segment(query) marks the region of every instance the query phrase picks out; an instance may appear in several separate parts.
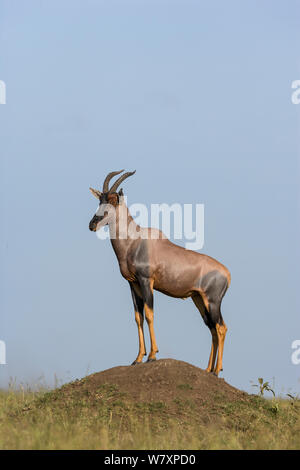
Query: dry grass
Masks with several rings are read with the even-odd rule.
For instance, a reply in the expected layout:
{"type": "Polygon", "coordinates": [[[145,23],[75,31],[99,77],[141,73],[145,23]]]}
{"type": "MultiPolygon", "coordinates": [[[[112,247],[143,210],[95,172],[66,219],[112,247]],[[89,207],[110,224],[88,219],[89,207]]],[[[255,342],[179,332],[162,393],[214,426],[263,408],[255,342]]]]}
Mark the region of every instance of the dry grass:
{"type": "MultiPolygon", "coordinates": [[[[267,400],[258,396],[251,396],[246,400],[227,402],[222,395],[216,397],[212,407],[210,403],[209,414],[214,418],[205,423],[199,419],[197,405],[187,397],[174,400],[174,407],[162,401],[143,402],[139,401],[133,402],[113,384],[103,385],[91,393],[80,386],[84,380],[76,382],[76,387],[65,386],[58,390],[37,392],[12,390],[0,392],[0,449],[169,449],[300,449],[300,402],[296,400],[271,399],[267,400]]],[[[189,386],[181,386],[180,393],[189,393],[189,386]]]]}

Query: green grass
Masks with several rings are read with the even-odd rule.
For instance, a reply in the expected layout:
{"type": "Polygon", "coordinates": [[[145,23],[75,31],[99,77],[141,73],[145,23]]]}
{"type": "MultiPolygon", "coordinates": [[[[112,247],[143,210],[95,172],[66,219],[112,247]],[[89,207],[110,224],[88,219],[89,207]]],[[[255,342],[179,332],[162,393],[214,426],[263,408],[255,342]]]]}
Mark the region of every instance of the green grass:
{"type": "MultiPolygon", "coordinates": [[[[0,391],[0,449],[300,449],[300,404],[298,400],[273,398],[269,400],[259,396],[250,396],[249,400],[230,402],[225,402],[221,394],[215,397],[215,402],[207,410],[205,421],[199,418],[196,404],[188,399],[175,398],[172,409],[162,401],[144,402],[134,403],[114,385],[105,384],[92,392],[84,387],[84,379],[74,383],[74,388],[64,387],[60,390],[35,392],[31,391],[0,391]]],[[[179,388],[189,390],[184,386],[179,388]]]]}
{"type": "Polygon", "coordinates": [[[186,383],[182,383],[184,384],[179,384],[177,387],[178,389],[183,390],[192,390],[193,388],[190,384],[186,383]]]}

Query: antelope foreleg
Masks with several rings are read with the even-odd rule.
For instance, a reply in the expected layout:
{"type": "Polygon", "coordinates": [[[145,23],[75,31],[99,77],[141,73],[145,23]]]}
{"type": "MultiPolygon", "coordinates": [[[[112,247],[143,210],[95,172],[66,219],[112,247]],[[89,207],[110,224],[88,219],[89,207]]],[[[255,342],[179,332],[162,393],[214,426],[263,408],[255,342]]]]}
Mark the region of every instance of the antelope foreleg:
{"type": "Polygon", "coordinates": [[[143,310],[144,312],[144,303],[143,299],[139,296],[135,290],[133,285],[130,284],[135,313],[135,319],[137,326],[138,330],[139,348],[138,356],[132,364],[133,365],[142,362],[143,358],[146,354],[145,342],[143,329],[144,317],[143,310]]]}
{"type": "Polygon", "coordinates": [[[147,361],[152,361],[156,360],[156,354],[158,351],[154,330],[154,326],[153,324],[154,320],[153,307],[153,281],[150,279],[144,277],[139,279],[139,283],[144,302],[145,315],[149,330],[151,346],[151,349],[147,361]]]}
{"type": "Polygon", "coordinates": [[[143,314],[137,311],[135,311],[135,318],[137,325],[138,329],[139,345],[139,350],[138,355],[136,359],[133,364],[142,362],[143,356],[147,355],[146,354],[145,344],[143,327],[143,323],[144,319],[143,314]]]}
{"type": "Polygon", "coordinates": [[[156,360],[156,354],[158,351],[154,330],[154,326],[153,324],[154,318],[153,309],[151,308],[146,304],[145,305],[145,312],[146,320],[148,324],[149,332],[150,336],[151,348],[147,361],[152,361],[156,360]]]}

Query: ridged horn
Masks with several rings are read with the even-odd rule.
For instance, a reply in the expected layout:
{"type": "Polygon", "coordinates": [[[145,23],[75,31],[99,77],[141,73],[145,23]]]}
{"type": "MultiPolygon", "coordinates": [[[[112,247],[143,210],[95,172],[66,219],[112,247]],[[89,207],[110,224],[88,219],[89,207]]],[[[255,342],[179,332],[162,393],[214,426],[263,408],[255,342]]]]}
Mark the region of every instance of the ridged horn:
{"type": "Polygon", "coordinates": [[[110,192],[115,192],[120,184],[127,178],[130,176],[131,176],[137,171],[135,170],[132,172],[127,172],[122,175],[122,176],[117,179],[109,191],[110,192]]]}
{"type": "Polygon", "coordinates": [[[105,193],[109,191],[108,185],[111,179],[115,176],[123,172],[124,170],[124,169],[120,171],[118,171],[110,172],[106,177],[103,184],[103,192],[105,193]]]}

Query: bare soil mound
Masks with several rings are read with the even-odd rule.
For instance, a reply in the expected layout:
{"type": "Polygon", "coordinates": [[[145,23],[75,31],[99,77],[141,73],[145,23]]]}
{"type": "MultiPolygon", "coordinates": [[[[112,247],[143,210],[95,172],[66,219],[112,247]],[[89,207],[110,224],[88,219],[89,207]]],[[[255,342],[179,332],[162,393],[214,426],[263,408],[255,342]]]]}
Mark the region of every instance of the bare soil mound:
{"type": "Polygon", "coordinates": [[[155,401],[172,402],[180,393],[186,396],[188,391],[188,397],[200,403],[214,401],[216,396],[222,395],[227,402],[244,399],[249,395],[229,385],[224,379],[220,378],[186,362],[172,359],[161,359],[154,362],[144,363],[133,366],[122,366],[116,367],[91,375],[85,379],[85,385],[91,391],[98,389],[100,385],[109,384],[113,384],[118,386],[119,390],[123,391],[135,401],[155,401]]]}
{"type": "Polygon", "coordinates": [[[158,414],[181,420],[186,416],[188,420],[192,419],[204,423],[213,422],[219,416],[223,405],[227,407],[241,402],[246,404],[251,398],[248,394],[233,387],[220,378],[186,362],[172,359],[161,359],[154,362],[140,364],[133,366],[120,366],[96,373],[66,385],[50,394],[52,399],[66,403],[70,400],[88,400],[89,406],[93,407],[101,403],[110,409],[136,410],[137,414],[147,412],[153,414],[158,414]]]}

